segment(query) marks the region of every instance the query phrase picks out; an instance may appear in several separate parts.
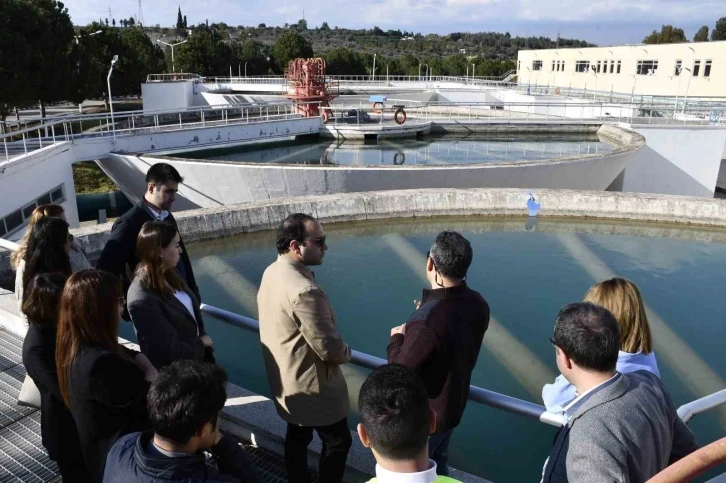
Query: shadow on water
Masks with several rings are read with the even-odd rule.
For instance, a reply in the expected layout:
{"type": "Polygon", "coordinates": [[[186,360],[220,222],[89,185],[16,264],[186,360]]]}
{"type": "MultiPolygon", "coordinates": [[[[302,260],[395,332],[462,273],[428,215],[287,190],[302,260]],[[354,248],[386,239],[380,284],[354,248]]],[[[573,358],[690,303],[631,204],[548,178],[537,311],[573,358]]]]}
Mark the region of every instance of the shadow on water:
{"type": "MultiPolygon", "coordinates": [[[[539,389],[555,375],[554,353],[548,341],[559,307],[581,299],[592,283],[617,273],[638,283],[648,307],[661,373],[677,407],[696,398],[722,382],[726,367],[721,345],[726,336],[726,325],[720,323],[723,305],[720,284],[726,265],[726,230],[659,224],[546,219],[466,217],[456,218],[407,219],[325,225],[330,249],[323,266],[315,268],[317,278],[331,299],[343,338],[355,349],[384,358],[391,327],[405,321],[413,310],[412,300],[420,298],[426,252],[436,234],[445,228],[458,230],[471,241],[475,254],[467,283],[487,297],[496,320],[485,335],[485,346],[472,377],[472,384],[540,403],[539,389]]],[[[452,447],[452,465],[496,481],[526,481],[538,479],[556,428],[476,404],[469,404],[460,427],[454,432],[452,447]]],[[[275,259],[274,234],[270,231],[192,244],[189,248],[205,303],[255,317],[255,294],[264,269],[275,259]]],[[[259,336],[208,319],[207,327],[216,344],[218,361],[229,371],[232,382],[269,397],[259,336]]],[[[690,423],[701,445],[723,436],[726,410],[697,417],[690,423]]],[[[344,366],[352,405],[351,427],[358,421],[355,412],[358,390],[368,371],[352,366],[344,366]]]]}

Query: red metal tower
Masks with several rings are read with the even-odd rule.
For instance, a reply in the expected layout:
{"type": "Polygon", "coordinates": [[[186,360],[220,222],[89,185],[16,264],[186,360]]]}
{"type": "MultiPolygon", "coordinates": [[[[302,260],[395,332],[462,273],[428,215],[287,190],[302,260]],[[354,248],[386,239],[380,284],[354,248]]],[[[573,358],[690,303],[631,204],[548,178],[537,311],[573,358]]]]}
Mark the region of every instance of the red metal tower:
{"type": "MultiPolygon", "coordinates": [[[[288,90],[286,97],[294,101],[297,111],[305,117],[312,117],[321,115],[321,108],[329,107],[329,101],[337,96],[328,93],[326,89],[326,64],[323,58],[315,58],[307,59],[299,58],[290,61],[285,71],[288,90]]],[[[326,123],[330,115],[330,111],[322,108],[322,115],[326,123]]]]}

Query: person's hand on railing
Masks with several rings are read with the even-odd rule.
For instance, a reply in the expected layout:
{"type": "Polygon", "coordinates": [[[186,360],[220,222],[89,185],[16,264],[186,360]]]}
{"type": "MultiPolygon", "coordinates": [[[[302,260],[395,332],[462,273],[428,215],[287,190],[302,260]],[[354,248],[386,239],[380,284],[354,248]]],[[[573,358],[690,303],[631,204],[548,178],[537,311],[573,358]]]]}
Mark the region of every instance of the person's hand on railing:
{"type": "Polygon", "coordinates": [[[200,337],[200,338],[205,348],[208,347],[212,347],[213,345],[213,340],[208,335],[204,335],[200,337]]]}

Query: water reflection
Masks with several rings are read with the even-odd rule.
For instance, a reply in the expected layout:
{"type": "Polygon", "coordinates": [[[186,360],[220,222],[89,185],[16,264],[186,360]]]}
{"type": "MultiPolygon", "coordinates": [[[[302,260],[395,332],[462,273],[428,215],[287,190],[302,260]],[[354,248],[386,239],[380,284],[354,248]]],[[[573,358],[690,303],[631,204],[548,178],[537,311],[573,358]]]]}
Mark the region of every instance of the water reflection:
{"type": "Polygon", "coordinates": [[[181,153],[176,156],[197,159],[220,160],[240,162],[318,165],[397,165],[433,165],[490,163],[554,159],[601,154],[609,152],[616,148],[596,135],[517,135],[492,135],[478,134],[468,136],[434,135],[416,139],[390,139],[358,141],[320,141],[316,139],[303,139],[272,143],[249,145],[242,147],[181,153]]]}

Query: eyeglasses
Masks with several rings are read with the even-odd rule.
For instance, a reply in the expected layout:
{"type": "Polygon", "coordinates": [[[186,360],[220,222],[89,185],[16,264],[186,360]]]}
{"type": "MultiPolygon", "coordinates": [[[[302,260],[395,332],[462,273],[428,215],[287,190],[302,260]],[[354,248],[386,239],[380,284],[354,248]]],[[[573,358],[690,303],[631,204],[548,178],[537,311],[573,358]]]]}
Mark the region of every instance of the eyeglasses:
{"type": "Polygon", "coordinates": [[[74,237],[73,235],[69,233],[68,236],[68,240],[69,242],[73,242],[74,241],[74,237]]]}
{"type": "Polygon", "coordinates": [[[552,344],[553,345],[557,347],[559,347],[554,338],[554,336],[550,337],[549,336],[549,340],[552,344]]]}
{"type": "Polygon", "coordinates": [[[319,248],[323,248],[326,244],[326,236],[324,236],[314,239],[306,240],[313,244],[318,246],[319,248]]]}

